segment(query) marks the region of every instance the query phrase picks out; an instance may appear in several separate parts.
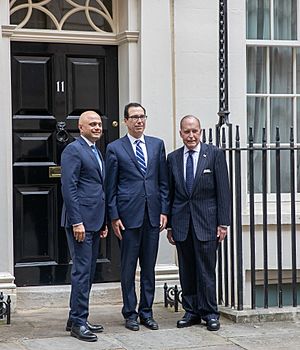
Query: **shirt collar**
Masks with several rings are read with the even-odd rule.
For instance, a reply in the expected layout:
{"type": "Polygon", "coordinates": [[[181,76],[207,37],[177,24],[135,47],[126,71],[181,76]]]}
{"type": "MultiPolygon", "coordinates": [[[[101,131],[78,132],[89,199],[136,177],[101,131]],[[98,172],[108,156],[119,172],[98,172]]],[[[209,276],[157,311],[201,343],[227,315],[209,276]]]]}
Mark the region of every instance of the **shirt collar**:
{"type": "MultiPolygon", "coordinates": [[[[200,141],[197,146],[193,149],[194,152],[199,153],[200,153],[201,145],[200,141]]],[[[185,144],[184,147],[184,154],[186,154],[190,151],[189,150],[186,146],[185,144]]]]}
{"type": "Polygon", "coordinates": [[[132,145],[134,144],[136,140],[140,140],[141,142],[145,144],[145,141],[144,134],[138,139],[135,138],[128,133],[127,136],[129,139],[132,145]]]}
{"type": "Polygon", "coordinates": [[[88,145],[89,146],[95,145],[96,144],[92,142],[85,137],[86,136],[80,135],[85,141],[88,145]]]}

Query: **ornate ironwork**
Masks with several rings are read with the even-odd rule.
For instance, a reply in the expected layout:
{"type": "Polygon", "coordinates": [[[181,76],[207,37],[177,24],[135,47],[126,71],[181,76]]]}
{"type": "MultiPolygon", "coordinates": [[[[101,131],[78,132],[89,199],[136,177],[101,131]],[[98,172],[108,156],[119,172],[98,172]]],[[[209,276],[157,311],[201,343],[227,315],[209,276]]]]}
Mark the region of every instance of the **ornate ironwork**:
{"type": "Polygon", "coordinates": [[[218,111],[219,119],[218,126],[220,127],[224,124],[229,124],[229,118],[228,95],[228,45],[227,34],[228,30],[227,17],[227,0],[220,0],[219,3],[219,113],[218,111]]]}
{"type": "Polygon", "coordinates": [[[56,136],[57,141],[62,142],[60,143],[65,143],[69,140],[69,136],[67,131],[65,130],[66,124],[65,122],[58,122],[56,126],[57,131],[56,136]]]}
{"type": "Polygon", "coordinates": [[[7,297],[6,301],[4,300],[4,296],[2,291],[0,294],[0,320],[2,320],[5,316],[6,318],[6,323],[9,324],[10,324],[11,318],[11,299],[9,295],[7,297]]]}
{"type": "Polygon", "coordinates": [[[63,30],[63,26],[67,23],[70,17],[80,12],[83,12],[89,25],[94,31],[98,32],[107,33],[97,25],[94,20],[95,16],[99,16],[107,22],[110,28],[112,33],[116,33],[116,26],[112,16],[107,8],[101,0],[64,0],[65,4],[62,8],[64,10],[59,10],[58,5],[52,0],[42,0],[38,1],[28,0],[24,0],[21,4],[16,0],[10,0],[10,14],[11,16],[19,11],[27,10],[23,20],[17,25],[17,29],[24,28],[30,20],[34,11],[41,11],[53,25],[55,29],[60,31],[63,30]],[[61,14],[61,18],[58,18],[58,14],[61,14]],[[91,13],[94,14],[92,19],[91,13]]]}
{"type": "Polygon", "coordinates": [[[182,290],[178,289],[177,285],[169,287],[168,286],[166,282],[164,285],[164,306],[167,307],[168,307],[169,304],[172,308],[174,305],[174,311],[177,312],[178,312],[178,305],[179,303],[182,304],[182,290]]]}

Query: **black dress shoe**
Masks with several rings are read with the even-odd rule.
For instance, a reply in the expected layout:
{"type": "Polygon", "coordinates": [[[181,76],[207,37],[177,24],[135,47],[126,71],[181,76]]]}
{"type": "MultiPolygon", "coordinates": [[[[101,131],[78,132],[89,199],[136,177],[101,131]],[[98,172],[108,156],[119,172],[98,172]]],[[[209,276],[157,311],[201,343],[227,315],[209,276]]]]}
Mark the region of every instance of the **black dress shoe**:
{"type": "MultiPolygon", "coordinates": [[[[90,323],[87,320],[86,324],[87,328],[92,332],[95,333],[99,333],[103,332],[104,329],[102,325],[94,325],[90,323]]],[[[69,318],[66,325],[66,331],[71,331],[72,326],[72,322],[69,318]]]]}
{"type": "Polygon", "coordinates": [[[211,319],[206,322],[207,329],[210,331],[218,331],[220,328],[220,323],[218,319],[211,319]]]}
{"type": "Polygon", "coordinates": [[[159,328],[159,327],[156,321],[151,317],[145,319],[141,318],[140,319],[140,323],[146,327],[152,330],[158,330],[159,328]]]}
{"type": "Polygon", "coordinates": [[[70,335],[80,340],[90,342],[94,342],[98,339],[96,335],[90,331],[87,327],[83,325],[79,326],[72,325],[71,331],[70,335]]]}
{"type": "Polygon", "coordinates": [[[87,321],[86,322],[87,327],[91,332],[95,333],[99,333],[103,332],[104,329],[102,325],[92,324],[87,321]]]}
{"type": "Polygon", "coordinates": [[[126,319],[125,322],[125,327],[130,330],[134,331],[138,331],[139,329],[139,325],[137,321],[138,320],[130,319],[126,319]]]}
{"type": "Polygon", "coordinates": [[[182,328],[189,327],[194,325],[202,323],[201,322],[201,318],[195,315],[189,314],[191,313],[186,313],[181,320],[177,321],[177,328],[182,328]]]}

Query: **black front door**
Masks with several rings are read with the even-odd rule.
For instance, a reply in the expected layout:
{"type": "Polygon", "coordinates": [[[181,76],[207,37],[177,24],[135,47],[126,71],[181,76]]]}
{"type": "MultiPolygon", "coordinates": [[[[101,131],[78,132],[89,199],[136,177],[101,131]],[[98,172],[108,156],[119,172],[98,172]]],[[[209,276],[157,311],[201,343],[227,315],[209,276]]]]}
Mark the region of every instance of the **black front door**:
{"type": "MultiPolygon", "coordinates": [[[[12,69],[13,166],[14,198],[14,255],[16,283],[18,286],[31,285],[63,284],[69,282],[71,264],[64,229],[60,227],[62,200],[60,188],[60,160],[62,149],[79,135],[77,125],[79,115],[86,110],[94,110],[104,117],[104,134],[98,145],[103,153],[107,144],[118,137],[118,128],[114,127],[118,118],[118,74],[117,47],[109,46],[39,43],[23,43],[13,42],[11,45],[12,69]]],[[[119,251],[117,242],[113,234],[109,234],[108,238],[102,241],[96,272],[96,281],[100,282],[119,281],[119,251]]]]}

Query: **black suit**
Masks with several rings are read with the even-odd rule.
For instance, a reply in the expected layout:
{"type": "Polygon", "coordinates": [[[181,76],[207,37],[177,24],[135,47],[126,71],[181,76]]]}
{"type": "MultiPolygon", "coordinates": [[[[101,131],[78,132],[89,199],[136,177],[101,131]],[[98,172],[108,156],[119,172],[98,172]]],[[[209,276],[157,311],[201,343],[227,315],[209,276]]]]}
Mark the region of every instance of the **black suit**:
{"type": "Polygon", "coordinates": [[[188,193],[184,177],[184,146],[168,155],[168,159],[170,194],[170,226],[177,249],[179,261],[179,269],[182,292],[183,306],[186,312],[201,317],[205,320],[219,316],[216,299],[216,278],[215,274],[216,258],[216,253],[218,245],[217,232],[218,225],[230,225],[230,198],[229,185],[226,161],[223,151],[211,145],[201,144],[197,168],[193,185],[192,192],[188,193]]]}

